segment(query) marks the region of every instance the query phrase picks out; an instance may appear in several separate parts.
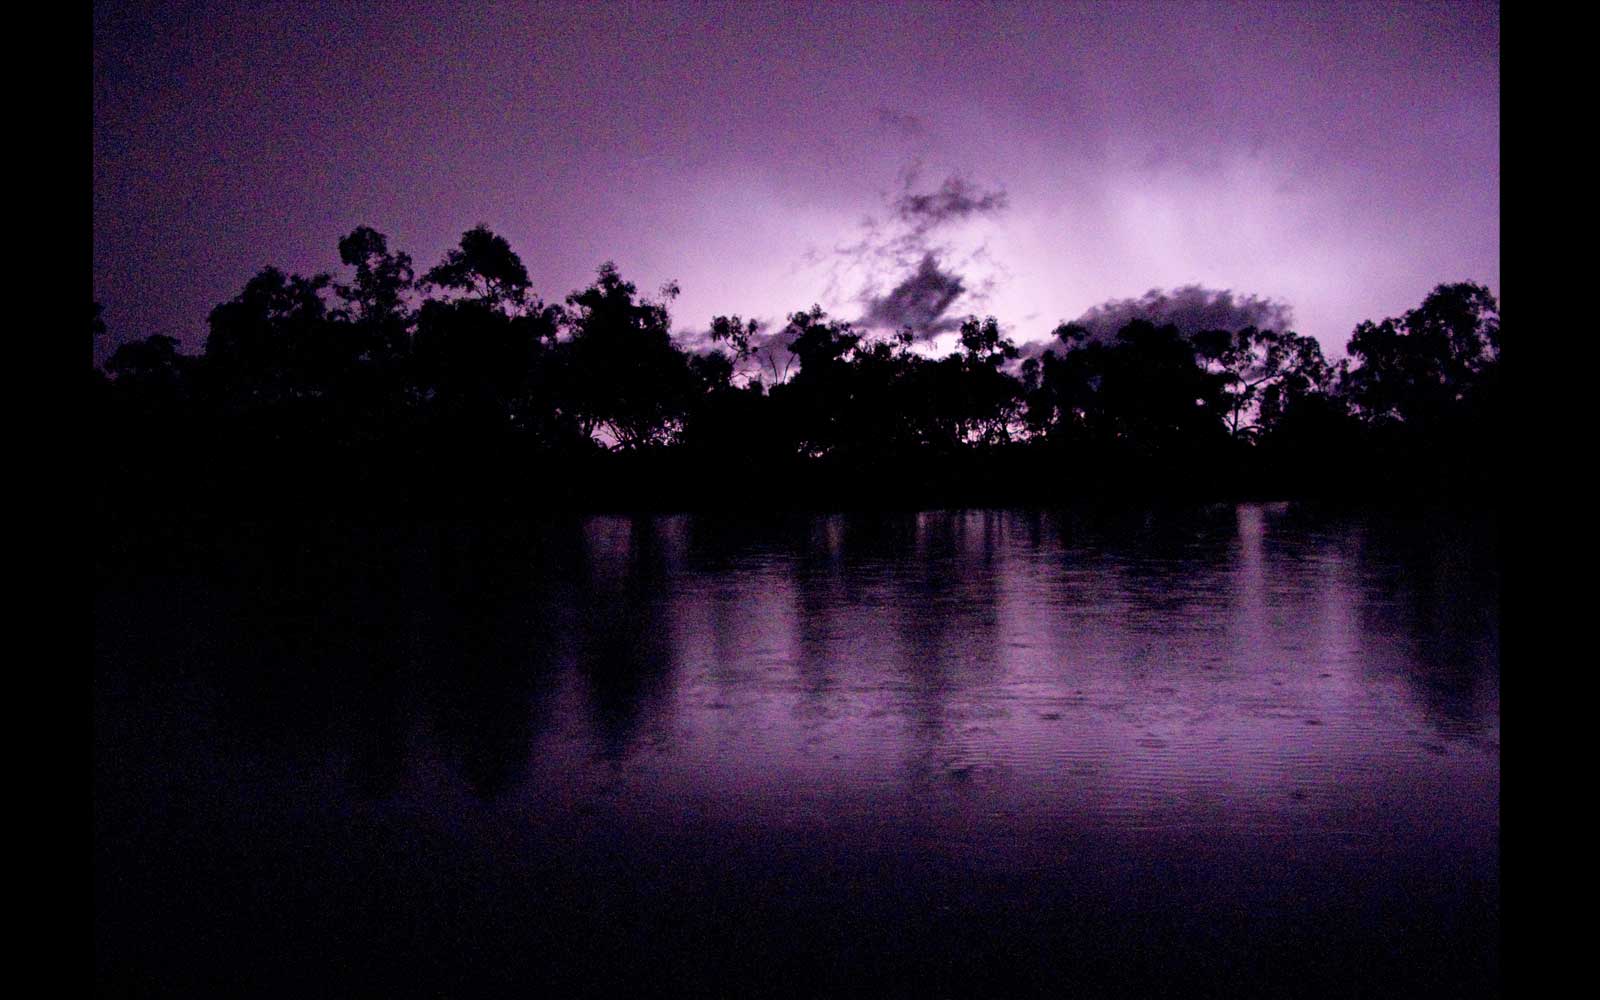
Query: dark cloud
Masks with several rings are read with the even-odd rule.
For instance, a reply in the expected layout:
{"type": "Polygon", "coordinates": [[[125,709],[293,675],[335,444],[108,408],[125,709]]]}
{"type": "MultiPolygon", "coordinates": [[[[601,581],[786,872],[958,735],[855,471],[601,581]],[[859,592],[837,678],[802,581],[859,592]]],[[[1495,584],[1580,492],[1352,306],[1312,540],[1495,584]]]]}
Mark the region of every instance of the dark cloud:
{"type": "Polygon", "coordinates": [[[837,249],[839,266],[829,287],[837,290],[842,274],[852,274],[863,283],[857,296],[865,308],[857,322],[864,327],[897,330],[909,327],[918,337],[926,339],[959,328],[959,318],[951,314],[959,301],[971,306],[993,290],[993,274],[979,282],[966,273],[974,267],[994,269],[984,245],[958,258],[951,245],[934,237],[941,230],[970,220],[998,215],[1009,206],[1004,189],[984,189],[958,174],[950,174],[933,190],[919,189],[920,162],[913,161],[900,171],[898,194],[887,199],[891,214],[885,223],[867,219],[861,242],[837,249]]]}
{"type": "MultiPolygon", "coordinates": [[[[897,195],[884,194],[890,215],[884,221],[869,215],[861,221],[861,240],[835,248],[835,281],[848,271],[864,271],[869,286],[881,282],[887,274],[912,269],[929,253],[947,258],[951,248],[934,237],[940,230],[969,220],[997,216],[1009,206],[1008,194],[1001,188],[984,190],[958,174],[949,174],[934,191],[918,190],[922,164],[914,158],[899,170],[897,195]]],[[[821,257],[813,253],[813,262],[821,257]]]]}
{"type": "Polygon", "coordinates": [[[886,295],[866,297],[866,309],[860,321],[863,326],[896,329],[910,327],[918,337],[927,338],[958,328],[960,319],[947,315],[956,301],[968,290],[961,275],[941,267],[938,258],[932,251],[924,254],[915,271],[897,284],[886,295]]]}
{"type": "Polygon", "coordinates": [[[1190,335],[1206,330],[1226,329],[1234,332],[1250,325],[1259,329],[1286,330],[1292,323],[1292,309],[1282,301],[1252,295],[1237,296],[1230,290],[1215,290],[1196,285],[1187,285],[1167,291],[1153,289],[1141,297],[1109,301],[1092,307],[1074,321],[1088,329],[1092,337],[1110,338],[1133,319],[1146,319],[1158,325],[1173,324],[1183,334],[1190,335]]]}
{"type": "MultiPolygon", "coordinates": [[[[894,201],[894,208],[897,218],[911,226],[914,232],[924,234],[948,223],[964,221],[972,217],[997,214],[1008,206],[1008,195],[1003,189],[985,191],[960,176],[954,175],[946,178],[937,190],[929,193],[917,193],[907,190],[894,201]]],[[[908,189],[912,179],[908,178],[908,189]]]]}
{"type": "MultiPolygon", "coordinates": [[[[1230,290],[1209,289],[1199,285],[1188,285],[1169,290],[1153,289],[1141,297],[1106,301],[1087,310],[1073,322],[1088,329],[1091,339],[1110,340],[1131,321],[1140,318],[1159,325],[1172,324],[1186,337],[1208,330],[1223,329],[1233,331],[1252,326],[1261,329],[1286,330],[1292,326],[1293,312],[1289,305],[1281,301],[1252,294],[1239,296],[1230,290]]],[[[1062,350],[1059,340],[1052,339],[1024,344],[1021,360],[1041,355],[1048,349],[1062,350]]]]}
{"type": "MultiPolygon", "coordinates": [[[[1210,276],[1212,283],[1293,293],[1300,321],[1334,351],[1360,319],[1398,314],[1445,277],[1499,281],[1499,5],[1490,0],[1427,4],[1061,3],[823,4],[727,2],[616,4],[448,4],[422,18],[395,0],[345,4],[331,20],[315,4],[183,3],[93,5],[93,283],[112,337],[170,331],[198,349],[208,312],[266,263],[307,274],[333,266],[337,238],[366,223],[429,267],[480,217],[511,241],[543,294],[558,296],[591,280],[596,260],[615,256],[633,279],[654,284],[654,261],[684,281],[680,311],[702,317],[733,309],[773,315],[811,297],[854,305],[869,284],[883,292],[914,270],[927,247],[861,264],[829,251],[861,234],[826,228],[850,205],[876,211],[875,249],[930,220],[932,243],[1014,216],[1025,250],[1003,311],[1063,318],[1145,274],[1210,276]],[[838,266],[837,293],[808,276],[788,289],[770,278],[807,241],[824,248],[816,269],[838,266]],[[909,154],[926,158],[928,169],[909,187],[894,178],[909,154]],[[1154,247],[1157,224],[1179,226],[1187,237],[1154,247]],[[869,178],[882,178],[883,198],[868,205],[869,178]]],[[[977,289],[986,273],[951,251],[939,258],[977,289]]]]}

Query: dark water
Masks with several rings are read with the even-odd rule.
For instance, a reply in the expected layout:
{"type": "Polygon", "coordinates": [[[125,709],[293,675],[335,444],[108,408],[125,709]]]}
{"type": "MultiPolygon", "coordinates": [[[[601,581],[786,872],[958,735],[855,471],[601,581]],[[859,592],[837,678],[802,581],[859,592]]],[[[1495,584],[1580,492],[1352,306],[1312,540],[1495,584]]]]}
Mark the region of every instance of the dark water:
{"type": "Polygon", "coordinates": [[[96,604],[95,791],[96,970],[105,994],[448,995],[720,995],[1493,996],[1499,975],[1499,739],[1498,564],[1489,525],[1456,515],[1398,516],[1250,505],[1147,514],[972,512],[731,520],[723,516],[605,517],[548,525],[373,525],[242,531],[146,573],[103,573],[96,604]]]}

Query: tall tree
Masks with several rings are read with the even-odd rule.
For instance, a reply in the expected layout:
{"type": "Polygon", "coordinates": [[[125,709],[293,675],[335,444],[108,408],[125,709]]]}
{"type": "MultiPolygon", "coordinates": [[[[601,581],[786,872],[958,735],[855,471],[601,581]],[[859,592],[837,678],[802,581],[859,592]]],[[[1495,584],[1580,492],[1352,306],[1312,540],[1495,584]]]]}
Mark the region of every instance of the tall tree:
{"type": "Polygon", "coordinates": [[[411,257],[403,252],[390,253],[385,235],[367,226],[359,226],[348,235],[340,239],[338,247],[341,263],[356,269],[352,284],[334,284],[335,291],[349,306],[357,322],[381,324],[404,319],[407,313],[405,295],[414,285],[414,276],[411,257]]]}
{"type": "Polygon", "coordinates": [[[329,331],[327,304],[322,295],[332,279],[325,273],[306,278],[268,267],[249,280],[237,297],[214,308],[209,317],[210,330],[205,346],[206,369],[232,409],[325,395],[342,360],[338,355],[349,348],[329,331]]]}
{"type": "Polygon", "coordinates": [[[685,353],[672,342],[667,302],[676,294],[676,286],[664,287],[661,302],[638,298],[636,285],[622,279],[614,263],[605,261],[598,270],[595,283],[567,297],[566,327],[571,336],[565,347],[572,404],[586,432],[602,431],[616,448],[631,449],[674,441],[695,392],[696,376],[685,353]]]}
{"type": "Polygon", "coordinates": [[[448,251],[443,260],[424,275],[423,282],[427,286],[444,288],[475,299],[492,308],[514,310],[524,305],[530,289],[530,281],[526,269],[505,238],[494,233],[483,223],[463,233],[457,247],[448,251]]]}
{"type": "Polygon", "coordinates": [[[1011,441],[1012,423],[1018,416],[1022,387],[1017,380],[1002,370],[1002,364],[1018,357],[1019,351],[1012,340],[1002,337],[996,317],[991,316],[981,321],[971,316],[960,326],[960,340],[963,350],[959,357],[966,411],[962,438],[974,438],[981,443],[999,444],[1011,441]]]}
{"type": "Polygon", "coordinates": [[[1486,287],[1468,282],[1438,285],[1419,306],[1398,318],[1361,322],[1346,347],[1353,360],[1346,387],[1359,413],[1369,422],[1409,424],[1420,430],[1452,419],[1480,385],[1495,375],[1500,343],[1498,305],[1486,287]]]}
{"type": "Polygon", "coordinates": [[[1199,332],[1191,338],[1196,351],[1209,370],[1223,377],[1224,421],[1234,437],[1252,437],[1260,431],[1264,422],[1282,413],[1288,401],[1325,386],[1331,371],[1315,338],[1298,335],[1291,331],[1259,330],[1250,326],[1236,331],[1212,330],[1199,332]],[[1271,405],[1264,402],[1270,395],[1271,405]]]}
{"type": "Polygon", "coordinates": [[[799,364],[796,373],[786,382],[773,388],[772,397],[780,407],[793,445],[802,455],[819,456],[830,453],[852,436],[850,359],[862,339],[849,322],[832,319],[816,304],[810,310],[792,314],[780,336],[787,341],[787,348],[799,364]]]}

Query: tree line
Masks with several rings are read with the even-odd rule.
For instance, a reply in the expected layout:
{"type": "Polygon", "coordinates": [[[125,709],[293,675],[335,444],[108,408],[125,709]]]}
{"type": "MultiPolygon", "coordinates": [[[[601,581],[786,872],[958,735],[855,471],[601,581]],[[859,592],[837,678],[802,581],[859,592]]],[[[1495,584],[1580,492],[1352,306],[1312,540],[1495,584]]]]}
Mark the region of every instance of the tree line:
{"type": "MultiPolygon", "coordinates": [[[[715,317],[697,343],[674,340],[669,309],[676,285],[648,298],[607,262],[590,285],[553,304],[534,294],[526,268],[504,238],[479,225],[423,274],[378,231],[360,226],[337,244],[344,279],[264,269],[211,313],[203,352],[191,356],[165,334],[121,344],[94,373],[96,464],[104,503],[258,504],[307,512],[337,504],[621,507],[812,503],[828,506],[1052,501],[1111,492],[1206,497],[1488,489],[1500,436],[1498,303],[1481,284],[1441,284],[1404,316],[1360,323],[1337,364],[1308,335],[1253,327],[1192,333],[1135,319],[1109,338],[1063,322],[1042,354],[1025,358],[994,317],[968,317],[950,354],[929,355],[909,328],[886,335],[828,315],[818,307],[796,312],[777,330],[736,315],[715,317]]],[[[96,304],[95,338],[106,333],[96,304]]]]}

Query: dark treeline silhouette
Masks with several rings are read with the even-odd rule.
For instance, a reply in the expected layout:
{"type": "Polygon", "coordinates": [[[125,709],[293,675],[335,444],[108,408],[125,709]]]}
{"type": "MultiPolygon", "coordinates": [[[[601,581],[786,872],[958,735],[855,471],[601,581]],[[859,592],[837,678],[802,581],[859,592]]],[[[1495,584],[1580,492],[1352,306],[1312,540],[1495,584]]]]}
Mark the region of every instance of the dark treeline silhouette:
{"type": "MultiPolygon", "coordinates": [[[[1043,355],[1022,359],[993,316],[961,323],[958,350],[939,358],[916,349],[913,330],[881,335],[809,308],[773,332],[738,316],[717,316],[692,350],[670,336],[671,284],[647,299],[608,262],[592,284],[555,305],[540,299],[508,241],[479,225],[424,274],[373,228],[359,227],[337,245],[348,281],[264,269],[211,314],[203,353],[190,356],[168,335],[123,343],[94,374],[94,425],[103,514],[139,508],[311,514],[334,509],[494,510],[749,506],[907,506],[1056,501],[1098,496],[1185,497],[1438,494],[1471,496],[1489,488],[1501,434],[1498,304],[1482,285],[1441,284],[1404,316],[1359,324],[1348,344],[1349,358],[1331,364],[1312,337],[1256,327],[1188,334],[1135,319],[1109,339],[1065,322],[1043,355]]],[[[106,336],[97,304],[93,334],[106,336]]]]}

